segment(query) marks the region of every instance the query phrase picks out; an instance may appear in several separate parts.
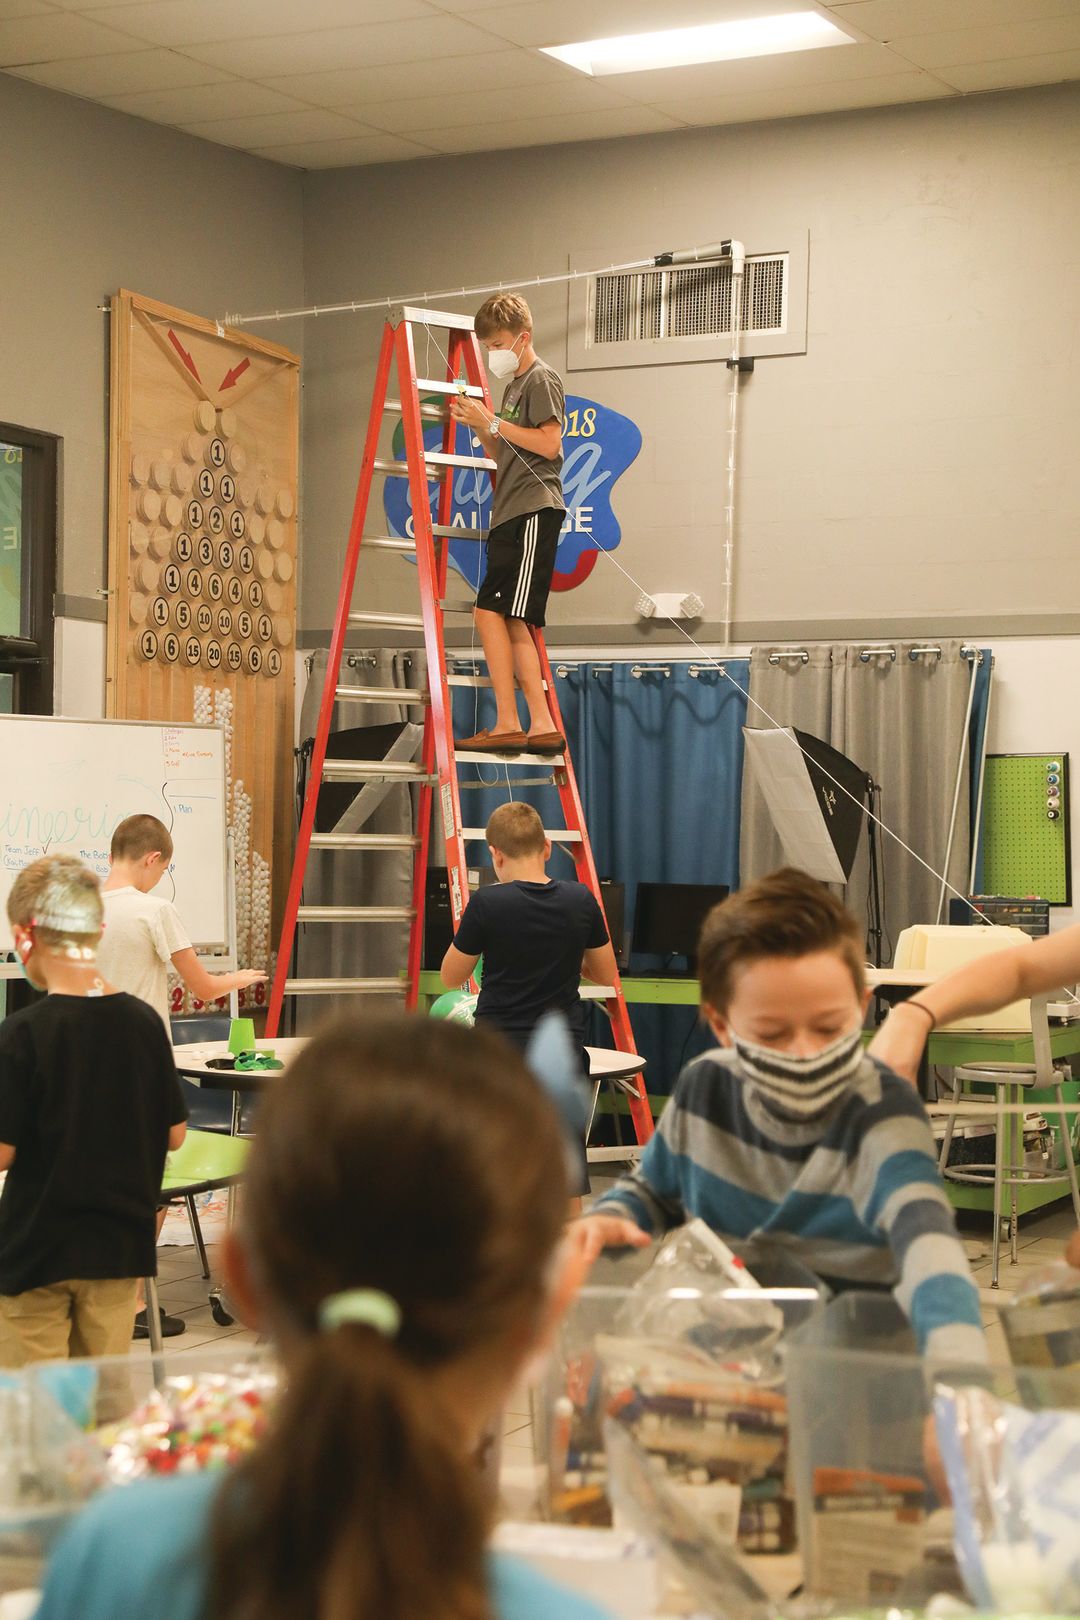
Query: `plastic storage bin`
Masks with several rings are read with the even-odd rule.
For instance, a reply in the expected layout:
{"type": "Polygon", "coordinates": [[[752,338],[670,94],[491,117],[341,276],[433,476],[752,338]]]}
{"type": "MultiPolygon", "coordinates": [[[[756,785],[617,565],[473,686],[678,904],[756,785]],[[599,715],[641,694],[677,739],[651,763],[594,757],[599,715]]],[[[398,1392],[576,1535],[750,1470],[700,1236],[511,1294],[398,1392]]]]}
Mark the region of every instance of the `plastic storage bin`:
{"type": "Polygon", "coordinates": [[[942,1512],[929,1479],[924,1453],[924,1429],[935,1383],[990,1382],[996,1391],[1025,1406],[1080,1409],[1080,1374],[1019,1367],[956,1367],[931,1362],[917,1354],[912,1330],[894,1300],[887,1294],[849,1293],[839,1297],[793,1332],[783,1346],[789,1407],[791,1467],[806,1592],[811,1596],[872,1605],[918,1604],[941,1585],[951,1539],[951,1514],[942,1512]]]}

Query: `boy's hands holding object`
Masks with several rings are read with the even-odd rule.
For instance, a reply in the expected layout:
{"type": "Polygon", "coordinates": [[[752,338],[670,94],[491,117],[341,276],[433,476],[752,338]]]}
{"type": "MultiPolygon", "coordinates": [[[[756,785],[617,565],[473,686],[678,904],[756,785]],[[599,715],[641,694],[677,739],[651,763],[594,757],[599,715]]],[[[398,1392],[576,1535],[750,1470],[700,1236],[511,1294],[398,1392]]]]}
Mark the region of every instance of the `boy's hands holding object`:
{"type": "Polygon", "coordinates": [[[453,420],[467,426],[490,434],[495,413],[487,410],[480,402],[460,393],[451,399],[449,405],[450,414],[453,420]]]}
{"type": "Polygon", "coordinates": [[[645,1248],[651,1245],[651,1237],[633,1222],[623,1217],[600,1215],[587,1215],[572,1222],[567,1229],[569,1241],[575,1254],[587,1265],[592,1265],[604,1248],[645,1248]]]}

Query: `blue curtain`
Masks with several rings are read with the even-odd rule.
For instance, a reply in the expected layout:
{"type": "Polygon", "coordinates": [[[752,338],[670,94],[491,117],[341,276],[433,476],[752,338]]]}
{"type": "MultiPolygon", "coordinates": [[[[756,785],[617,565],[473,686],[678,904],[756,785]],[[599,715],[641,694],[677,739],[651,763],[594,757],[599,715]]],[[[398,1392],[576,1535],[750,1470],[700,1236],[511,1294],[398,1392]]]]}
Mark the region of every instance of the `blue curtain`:
{"type": "MultiPolygon", "coordinates": [[[[628,926],[638,881],[737,885],[743,743],[749,662],[725,659],[726,677],[708,666],[677,663],[555,666],[556,690],[573,758],[598,872],[625,886],[628,926]]],[[[630,1009],[637,1045],[647,1059],[649,1092],[668,1093],[682,1061],[712,1041],[700,1028],[696,1009],[635,1006],[630,1009]]],[[[531,785],[510,788],[516,777],[541,774],[491,765],[461,767],[463,814],[467,825],[482,826],[494,808],[511,796],[534,804],[549,825],[560,825],[555,790],[531,785]],[[488,784],[479,789],[464,784],[478,781],[488,784]]],[[[457,734],[491,723],[494,709],[490,692],[454,687],[454,715],[457,734]]],[[[553,876],[573,876],[568,856],[556,849],[549,868],[553,876]]],[[[657,958],[633,957],[629,973],[653,973],[660,965],[657,958]]],[[[611,1044],[602,1014],[594,1013],[593,1044],[611,1044]]],[[[480,844],[469,848],[470,861],[487,862],[486,850],[480,844]]]]}

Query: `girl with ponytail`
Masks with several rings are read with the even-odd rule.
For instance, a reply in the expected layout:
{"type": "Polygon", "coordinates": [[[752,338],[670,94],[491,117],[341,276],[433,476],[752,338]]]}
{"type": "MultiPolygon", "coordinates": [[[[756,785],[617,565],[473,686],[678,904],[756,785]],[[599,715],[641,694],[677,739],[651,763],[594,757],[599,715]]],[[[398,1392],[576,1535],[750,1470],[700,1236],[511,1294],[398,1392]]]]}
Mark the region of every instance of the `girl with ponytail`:
{"type": "Polygon", "coordinates": [[[409,1015],[337,1023],[315,1038],[263,1100],[238,1227],[228,1240],[227,1273],[243,1314],[276,1340],[287,1381],[268,1433],[247,1462],[229,1475],[196,1475],[113,1490],[93,1503],[58,1548],[48,1572],[39,1620],[600,1620],[594,1606],[485,1548],[491,1509],[473,1453],[526,1363],[546,1341],[579,1281],[578,1262],[559,1246],[568,1197],[559,1119],[517,1053],[496,1035],[409,1015]]]}

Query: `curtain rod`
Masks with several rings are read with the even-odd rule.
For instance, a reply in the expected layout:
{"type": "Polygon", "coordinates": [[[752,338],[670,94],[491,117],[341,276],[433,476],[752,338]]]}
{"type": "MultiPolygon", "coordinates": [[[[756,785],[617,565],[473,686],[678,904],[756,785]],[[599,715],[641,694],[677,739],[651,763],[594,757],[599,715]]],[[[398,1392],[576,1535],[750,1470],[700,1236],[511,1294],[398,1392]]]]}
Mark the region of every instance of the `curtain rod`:
{"type": "MultiPolygon", "coordinates": [[[[775,665],[790,659],[806,664],[810,657],[809,649],[803,647],[776,649],[769,654],[768,662],[775,665]]],[[[881,645],[862,648],[859,653],[860,661],[865,663],[874,657],[887,657],[894,663],[897,656],[897,647],[881,645]]],[[[935,645],[908,648],[908,659],[913,662],[921,656],[942,655],[942,647],[935,645]]],[[[960,650],[960,655],[966,659],[982,659],[981,649],[965,643],[960,650]]]]}
{"type": "Polygon", "coordinates": [[[729,240],[688,249],[662,252],[653,256],[588,270],[572,271],[475,286],[358,301],[350,301],[252,314],[227,313],[215,320],[218,335],[223,336],[225,326],[243,326],[326,314],[349,313],[429,302],[436,299],[470,298],[528,287],[550,285],[592,278],[599,275],[716,261],[743,262],[744,250],[741,243],[729,240]]]}

